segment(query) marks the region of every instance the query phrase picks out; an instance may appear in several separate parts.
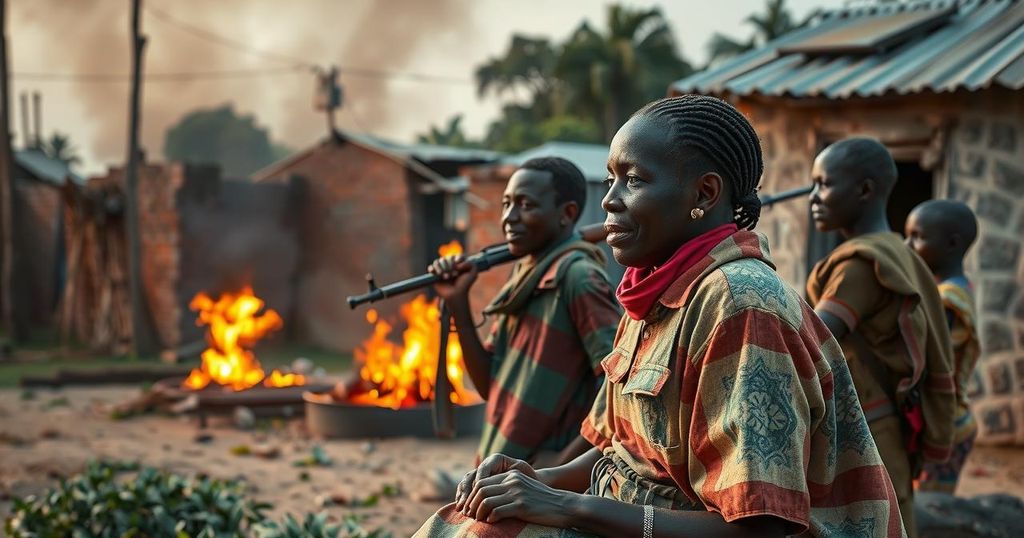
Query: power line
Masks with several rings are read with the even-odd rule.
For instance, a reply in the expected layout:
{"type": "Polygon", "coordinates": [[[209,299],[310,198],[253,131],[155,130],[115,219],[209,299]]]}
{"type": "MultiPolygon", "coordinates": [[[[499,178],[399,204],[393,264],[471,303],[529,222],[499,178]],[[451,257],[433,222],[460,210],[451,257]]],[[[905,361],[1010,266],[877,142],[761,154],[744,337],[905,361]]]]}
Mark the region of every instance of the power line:
{"type": "Polygon", "coordinates": [[[254,48],[242,42],[231,39],[187,23],[147,4],[144,9],[156,18],[200,38],[241,52],[275,61],[287,63],[297,66],[315,70],[317,66],[306,61],[254,48]]]}
{"type": "MultiPolygon", "coordinates": [[[[294,57],[274,53],[251,47],[247,44],[192,25],[147,4],[144,9],[160,20],[200,38],[234,50],[274,61],[288,63],[295,67],[302,67],[316,71],[320,69],[317,65],[294,57]]],[[[342,68],[338,69],[342,76],[348,75],[358,77],[384,79],[402,79],[421,82],[459,84],[476,84],[472,79],[415,72],[395,71],[367,68],[342,68]]]]}
{"type": "MultiPolygon", "coordinates": [[[[297,66],[292,67],[270,68],[243,70],[228,70],[214,71],[145,73],[144,77],[147,82],[177,82],[201,80],[219,80],[237,78],[249,78],[273,75],[306,73],[305,68],[297,66]]],[[[124,83],[130,81],[130,74],[124,73],[58,73],[36,72],[15,72],[10,75],[19,80],[101,83],[124,83]]]]}
{"type": "MultiPolygon", "coordinates": [[[[147,82],[175,82],[201,80],[213,80],[237,78],[249,78],[270,75],[307,73],[307,68],[302,66],[238,70],[183,72],[145,73],[144,77],[147,82]]],[[[422,73],[391,71],[355,68],[353,69],[339,69],[339,75],[360,78],[406,80],[414,82],[452,84],[474,84],[473,80],[422,73]]],[[[98,83],[118,83],[127,82],[131,77],[126,73],[67,73],[45,72],[13,72],[11,77],[20,80],[98,83]]]]}
{"type": "MultiPolygon", "coordinates": [[[[235,78],[248,78],[279,74],[295,74],[301,72],[321,70],[317,65],[300,59],[254,48],[240,41],[225,37],[185,22],[146,3],[142,8],[161,21],[207,41],[241,52],[277,62],[288,63],[287,67],[239,70],[153,73],[144,73],[146,82],[177,82],[203,80],[219,80],[235,78]]],[[[448,84],[476,84],[473,79],[425,73],[354,67],[338,69],[341,76],[375,79],[404,80],[414,82],[448,84]]],[[[106,73],[67,73],[21,72],[11,74],[13,78],[24,80],[93,83],[127,83],[130,79],[130,74],[106,73]]]]}

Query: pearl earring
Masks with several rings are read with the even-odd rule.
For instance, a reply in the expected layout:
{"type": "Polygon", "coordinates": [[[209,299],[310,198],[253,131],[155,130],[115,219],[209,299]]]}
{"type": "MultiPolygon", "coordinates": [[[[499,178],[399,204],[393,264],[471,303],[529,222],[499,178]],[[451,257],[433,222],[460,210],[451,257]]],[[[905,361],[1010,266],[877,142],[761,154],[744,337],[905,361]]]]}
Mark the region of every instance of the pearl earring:
{"type": "Polygon", "coordinates": [[[704,215],[704,210],[700,208],[693,208],[690,213],[690,215],[693,220],[697,220],[701,219],[704,215]]]}

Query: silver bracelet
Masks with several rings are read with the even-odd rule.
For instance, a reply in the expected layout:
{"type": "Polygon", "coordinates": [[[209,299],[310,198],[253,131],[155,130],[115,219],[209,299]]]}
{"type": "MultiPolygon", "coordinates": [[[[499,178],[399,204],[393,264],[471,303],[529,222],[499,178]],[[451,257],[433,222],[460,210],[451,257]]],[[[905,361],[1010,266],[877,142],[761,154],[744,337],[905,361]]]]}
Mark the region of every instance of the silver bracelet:
{"type": "Polygon", "coordinates": [[[651,505],[643,505],[644,512],[643,521],[643,538],[653,538],[654,516],[654,507],[651,505]]]}

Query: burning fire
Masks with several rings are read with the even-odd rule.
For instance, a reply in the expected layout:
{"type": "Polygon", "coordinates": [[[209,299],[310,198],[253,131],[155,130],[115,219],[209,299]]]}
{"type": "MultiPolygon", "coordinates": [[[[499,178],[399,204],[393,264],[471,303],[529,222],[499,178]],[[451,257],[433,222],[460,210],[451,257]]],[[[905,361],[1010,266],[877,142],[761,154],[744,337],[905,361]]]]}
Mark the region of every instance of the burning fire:
{"type": "MultiPolygon", "coordinates": [[[[362,391],[348,397],[351,403],[389,407],[395,409],[414,406],[421,402],[430,401],[435,397],[435,381],[438,351],[440,344],[440,312],[437,300],[428,301],[425,295],[418,295],[400,307],[400,314],[408,327],[402,332],[403,344],[399,345],[387,339],[393,328],[387,321],[380,319],[375,309],[367,311],[366,319],[373,327],[373,333],[355,351],[356,360],[363,365],[359,371],[362,391]]],[[[450,333],[447,345],[447,372],[452,388],[449,398],[454,404],[467,405],[480,401],[479,395],[466,387],[465,366],[457,335],[450,333]]],[[[454,241],[438,249],[442,256],[462,253],[461,245],[454,241]]]]}
{"type": "Polygon", "coordinates": [[[250,286],[237,293],[225,293],[215,300],[203,292],[198,293],[189,304],[190,309],[199,313],[197,325],[208,325],[207,338],[210,347],[203,352],[201,368],[193,369],[183,385],[189,389],[199,390],[214,382],[236,391],[248,389],[263,381],[264,385],[272,387],[281,387],[306,384],[304,377],[296,374],[285,374],[275,369],[267,378],[259,362],[249,349],[265,335],[282,327],[283,321],[276,311],[268,308],[264,310],[265,302],[253,294],[250,286]]]}

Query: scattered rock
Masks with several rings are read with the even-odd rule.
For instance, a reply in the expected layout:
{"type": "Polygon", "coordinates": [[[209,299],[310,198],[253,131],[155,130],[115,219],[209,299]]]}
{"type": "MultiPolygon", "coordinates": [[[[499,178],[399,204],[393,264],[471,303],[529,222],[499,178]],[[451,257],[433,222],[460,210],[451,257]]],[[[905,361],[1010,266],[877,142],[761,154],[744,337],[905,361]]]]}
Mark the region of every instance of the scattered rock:
{"type": "Polygon", "coordinates": [[[207,444],[211,443],[214,439],[214,435],[207,433],[198,433],[193,439],[194,442],[203,444],[207,444]]]}
{"type": "Polygon", "coordinates": [[[295,373],[303,375],[309,375],[313,372],[315,365],[313,361],[304,357],[299,357],[294,360],[291,365],[291,370],[295,373]]]}
{"type": "Polygon", "coordinates": [[[915,495],[915,513],[919,534],[931,538],[945,538],[949,537],[978,538],[1024,536],[1024,518],[1019,517],[1024,511],[1024,501],[1016,497],[1004,494],[984,495],[969,499],[955,497],[944,493],[925,492],[915,495]]]}
{"type": "Polygon", "coordinates": [[[46,428],[41,430],[38,436],[42,439],[56,439],[61,436],[61,432],[55,429],[51,428],[46,428]]]}
{"type": "Polygon", "coordinates": [[[364,454],[369,454],[373,453],[376,449],[376,444],[372,441],[366,441],[361,445],[361,449],[364,454]]]}
{"type": "Polygon", "coordinates": [[[262,443],[251,446],[251,452],[254,456],[265,459],[277,459],[280,455],[280,450],[278,446],[267,443],[262,443]]]}
{"type": "Polygon", "coordinates": [[[254,413],[249,407],[239,406],[234,408],[233,417],[234,423],[236,427],[242,430],[247,431],[252,429],[257,421],[254,413]]]}

